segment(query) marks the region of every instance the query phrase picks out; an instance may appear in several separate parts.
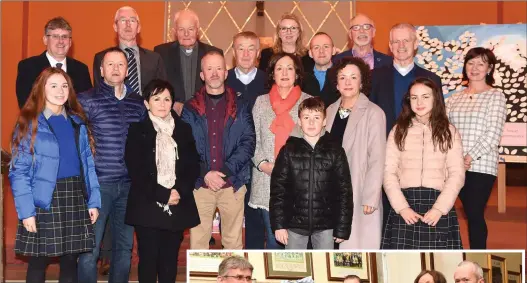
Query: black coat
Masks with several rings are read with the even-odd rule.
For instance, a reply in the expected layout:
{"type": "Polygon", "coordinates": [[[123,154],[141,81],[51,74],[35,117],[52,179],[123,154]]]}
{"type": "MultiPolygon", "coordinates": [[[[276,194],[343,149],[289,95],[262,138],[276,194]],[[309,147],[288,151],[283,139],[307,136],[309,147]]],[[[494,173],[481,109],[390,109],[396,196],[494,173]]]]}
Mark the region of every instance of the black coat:
{"type": "MultiPolygon", "coordinates": [[[[29,97],[33,85],[37,78],[43,70],[51,66],[46,54],[46,50],[43,53],[37,56],[30,57],[19,62],[16,83],[16,93],[19,106],[21,109],[29,97]]],[[[70,77],[72,81],[74,90],[77,94],[83,92],[92,88],[92,85],[88,68],[85,64],[70,57],[66,57],[66,65],[67,73],[70,77]]]]}
{"type": "MultiPolygon", "coordinates": [[[[173,87],[175,92],[175,101],[183,103],[185,102],[185,94],[181,68],[180,49],[180,45],[178,41],[174,41],[158,45],[154,47],[154,52],[159,53],[163,61],[166,72],[166,77],[167,79],[173,87]]],[[[201,60],[206,53],[210,51],[217,51],[223,54],[222,50],[218,48],[198,41],[198,57],[195,78],[195,92],[199,91],[203,85],[200,75],[201,69],[201,60]]]]}
{"type": "Polygon", "coordinates": [[[278,155],[271,177],[270,207],[269,208],[272,230],[285,229],[301,229],[309,232],[333,229],[333,236],[342,239],[348,239],[350,235],[353,212],[353,197],[350,170],[345,152],[341,145],[328,134],[324,134],[314,148],[305,139],[297,137],[290,137],[278,155]]]}
{"type": "Polygon", "coordinates": [[[326,109],[332,104],[337,101],[340,96],[336,86],[335,78],[336,79],[335,71],[333,68],[329,68],[326,73],[326,78],[321,91],[320,84],[316,77],[314,73],[313,68],[309,69],[311,70],[306,70],[304,76],[303,82],[301,87],[302,91],[313,96],[318,96],[323,100],[326,109]]]}
{"type": "Polygon", "coordinates": [[[157,170],[155,158],[156,144],[156,132],[151,121],[148,117],[142,121],[130,125],[128,132],[125,155],[125,160],[132,183],[128,198],[125,221],[129,225],[176,231],[194,227],[201,223],[193,194],[194,185],[199,173],[199,159],[190,125],[182,121],[173,110],[172,115],[175,120],[175,126],[173,137],[177,144],[179,158],[176,162],[176,181],[173,189],[177,190],[181,197],[180,202],[176,205],[169,206],[173,215],[169,216],[156,202],[167,203],[170,196],[170,190],[157,183],[157,170]]]}

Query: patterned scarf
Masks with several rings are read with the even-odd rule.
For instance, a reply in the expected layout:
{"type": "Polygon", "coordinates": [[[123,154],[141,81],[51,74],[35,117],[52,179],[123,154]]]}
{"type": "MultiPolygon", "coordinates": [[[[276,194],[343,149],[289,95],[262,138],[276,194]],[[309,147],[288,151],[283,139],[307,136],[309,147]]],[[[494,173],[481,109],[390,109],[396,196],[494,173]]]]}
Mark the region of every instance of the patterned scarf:
{"type": "Polygon", "coordinates": [[[276,116],[270,126],[270,130],[275,136],[274,157],[276,158],[281,148],[286,142],[291,132],[295,128],[295,123],[289,112],[297,102],[301,95],[301,90],[299,86],[293,87],[288,95],[285,99],[282,99],[278,91],[277,85],[276,84],[272,86],[269,95],[272,108],[276,116]]]}
{"type": "MultiPolygon", "coordinates": [[[[150,118],[157,133],[156,138],[156,156],[157,180],[158,184],[168,189],[172,189],[175,183],[176,177],[175,173],[176,165],[176,160],[178,159],[177,144],[172,137],[175,126],[174,118],[170,115],[165,119],[155,116],[149,111],[148,113],[150,118]]],[[[172,215],[168,204],[162,204],[157,202],[158,206],[162,207],[164,211],[171,215],[172,215]]]]}

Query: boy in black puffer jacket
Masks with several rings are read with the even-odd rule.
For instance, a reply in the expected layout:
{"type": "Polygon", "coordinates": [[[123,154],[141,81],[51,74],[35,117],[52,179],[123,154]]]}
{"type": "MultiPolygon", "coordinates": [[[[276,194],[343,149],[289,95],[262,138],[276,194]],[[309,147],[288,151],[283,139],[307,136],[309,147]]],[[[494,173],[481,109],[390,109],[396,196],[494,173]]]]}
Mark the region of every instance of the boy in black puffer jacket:
{"type": "Polygon", "coordinates": [[[310,236],[314,249],[333,249],[335,242],[339,243],[350,237],[353,212],[353,197],[350,171],[345,152],[341,145],[329,135],[322,133],[326,122],[324,104],[318,96],[304,100],[299,107],[300,125],[302,129],[302,137],[291,136],[281,150],[277,158],[271,177],[270,215],[271,225],[277,240],[285,245],[287,249],[306,249],[310,236]]]}

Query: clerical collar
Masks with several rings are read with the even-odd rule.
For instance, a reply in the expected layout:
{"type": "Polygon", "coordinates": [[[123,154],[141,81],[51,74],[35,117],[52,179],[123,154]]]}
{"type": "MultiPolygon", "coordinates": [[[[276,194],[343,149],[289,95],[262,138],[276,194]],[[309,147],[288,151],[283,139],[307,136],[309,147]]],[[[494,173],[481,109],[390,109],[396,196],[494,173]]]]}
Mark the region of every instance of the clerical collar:
{"type": "Polygon", "coordinates": [[[180,44],[180,49],[187,55],[191,55],[197,48],[197,44],[195,44],[192,48],[188,48],[181,45],[180,44]]]}
{"type": "Polygon", "coordinates": [[[411,62],[408,66],[404,67],[403,67],[394,62],[393,63],[394,68],[403,76],[405,76],[409,73],[411,72],[415,65],[414,62],[411,62]]]}

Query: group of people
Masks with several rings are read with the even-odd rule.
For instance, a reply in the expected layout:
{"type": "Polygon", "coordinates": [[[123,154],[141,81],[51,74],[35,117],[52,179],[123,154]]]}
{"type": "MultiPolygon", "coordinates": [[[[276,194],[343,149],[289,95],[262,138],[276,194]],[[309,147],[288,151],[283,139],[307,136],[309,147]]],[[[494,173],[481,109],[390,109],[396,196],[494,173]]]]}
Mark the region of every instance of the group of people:
{"type": "Polygon", "coordinates": [[[276,41],[272,47],[261,50],[258,35],[247,30],[233,36],[234,69],[227,70],[222,50],[199,41],[199,18],[191,9],[177,12],[174,19],[175,41],[158,45],[151,52],[136,43],[142,25],[136,10],[125,5],[116,12],[113,25],[120,43],[94,55],[93,86],[86,65],[66,55],[72,42],[72,28],[64,18],[54,18],[45,25],[43,40],[47,50],[40,55],[22,60],[18,66],[17,95],[21,109],[13,134],[12,159],[9,176],[19,220],[15,249],[17,254],[29,256],[27,282],[42,282],[50,257],[60,256],[62,282],[96,282],[98,260],[104,236],[112,235],[103,247],[111,249],[110,282],[128,282],[134,229],[139,251],[139,281],[144,282],[175,282],[178,254],[185,229],[190,229],[190,249],[208,249],[216,209],[221,214],[221,242],[224,249],[304,249],[310,246],[316,249],[462,249],[454,203],[459,194],[468,218],[471,248],[486,248],[487,230],[483,213],[497,173],[498,145],[506,115],[505,96],[492,85],[496,59],[491,50],[478,47],[467,52],[462,75],[469,85],[444,103],[440,77],[414,64],[413,59],[418,42],[413,25],[403,23],[392,26],[389,43],[393,58],[372,49],[375,23],[362,13],[351,19],[349,37],[354,47],[338,55],[331,36],[321,31],[313,36],[307,49],[303,44],[302,27],[294,14],[284,14],[276,28],[276,41]],[[242,240],[245,217],[245,247],[242,240]]]}
{"type": "MultiPolygon", "coordinates": [[[[217,280],[218,283],[248,282],[256,283],[256,279],[252,277],[254,270],[254,266],[246,259],[237,255],[224,258],[219,266],[217,280]]],[[[457,265],[453,278],[455,283],[486,283],[484,277],[483,270],[479,264],[475,262],[467,260],[465,260],[457,265]]],[[[440,271],[432,270],[424,270],[415,278],[414,283],[446,283],[448,282],[445,277],[440,271]]],[[[359,276],[355,275],[348,275],[344,277],[343,283],[359,283],[363,282],[359,276]]]]}

